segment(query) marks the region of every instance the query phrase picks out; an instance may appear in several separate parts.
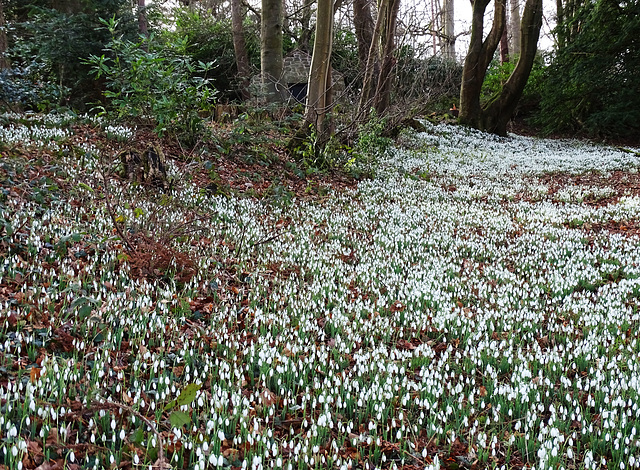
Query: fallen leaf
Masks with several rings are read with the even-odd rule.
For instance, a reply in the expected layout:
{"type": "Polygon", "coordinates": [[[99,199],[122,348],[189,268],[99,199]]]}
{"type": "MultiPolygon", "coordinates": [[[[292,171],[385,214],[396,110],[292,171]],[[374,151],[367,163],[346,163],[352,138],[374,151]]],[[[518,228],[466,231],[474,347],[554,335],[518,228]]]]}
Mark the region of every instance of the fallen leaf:
{"type": "Polygon", "coordinates": [[[32,367],[30,371],[30,379],[32,383],[36,383],[40,376],[41,376],[42,370],[41,368],[33,367],[32,367]]]}
{"type": "Polygon", "coordinates": [[[261,395],[262,399],[262,403],[267,407],[271,406],[276,403],[276,396],[273,392],[268,389],[265,389],[261,395]]]}

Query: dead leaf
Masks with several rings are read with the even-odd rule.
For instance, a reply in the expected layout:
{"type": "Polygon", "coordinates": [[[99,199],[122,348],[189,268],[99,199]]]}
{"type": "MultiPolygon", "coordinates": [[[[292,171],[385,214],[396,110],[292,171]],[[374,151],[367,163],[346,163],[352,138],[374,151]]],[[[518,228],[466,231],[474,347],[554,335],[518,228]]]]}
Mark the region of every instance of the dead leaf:
{"type": "Polygon", "coordinates": [[[397,347],[402,350],[415,350],[416,348],[417,347],[410,342],[404,339],[399,339],[397,343],[397,347]]]}
{"type": "Polygon", "coordinates": [[[50,429],[45,442],[46,446],[53,446],[58,444],[58,429],[54,427],[50,429]]]}
{"type": "Polygon", "coordinates": [[[265,389],[261,395],[262,399],[262,403],[267,407],[271,406],[276,403],[276,399],[277,399],[276,395],[271,391],[269,389],[265,389]]]}
{"type": "Polygon", "coordinates": [[[30,371],[30,379],[32,383],[36,383],[42,373],[42,368],[32,367],[30,371]]]}

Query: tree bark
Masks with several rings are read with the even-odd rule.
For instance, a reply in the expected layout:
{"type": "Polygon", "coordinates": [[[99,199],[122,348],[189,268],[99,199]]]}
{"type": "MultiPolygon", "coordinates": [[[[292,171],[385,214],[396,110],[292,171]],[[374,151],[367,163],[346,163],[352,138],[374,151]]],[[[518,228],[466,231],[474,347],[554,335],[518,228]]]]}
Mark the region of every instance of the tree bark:
{"type": "Polygon", "coordinates": [[[520,7],[519,0],[510,0],[510,4],[509,27],[511,34],[511,50],[512,54],[516,56],[520,54],[521,46],[521,26],[520,7]]]}
{"type": "Polygon", "coordinates": [[[451,61],[456,61],[455,44],[456,37],[455,39],[454,19],[455,21],[454,12],[454,0],[444,0],[443,5],[443,15],[444,19],[443,24],[443,34],[440,39],[441,43],[441,53],[444,58],[451,61]]]}
{"type": "Polygon", "coordinates": [[[241,0],[231,0],[232,26],[233,43],[237,69],[237,75],[239,83],[240,92],[242,100],[247,101],[250,97],[249,87],[250,75],[250,68],[243,27],[243,21],[244,15],[241,0]]]}
{"type": "Polygon", "coordinates": [[[138,20],[139,30],[140,34],[146,38],[148,38],[148,23],[146,11],[146,7],[145,0],[138,0],[138,20]]]}
{"type": "Polygon", "coordinates": [[[0,70],[5,70],[10,68],[10,64],[8,59],[6,55],[8,48],[8,43],[6,31],[6,21],[5,21],[3,0],[0,0],[0,70]]]}
{"type": "Polygon", "coordinates": [[[556,0],[556,4],[557,14],[556,18],[557,42],[558,49],[563,49],[566,45],[564,30],[564,11],[563,4],[562,0],[556,0]]]}
{"type": "Polygon", "coordinates": [[[480,92],[489,62],[496,49],[498,42],[493,35],[500,37],[504,23],[504,0],[496,2],[494,26],[484,42],[481,42],[482,34],[482,17],[489,0],[483,0],[484,6],[479,5],[480,0],[475,0],[473,12],[472,34],[470,48],[463,70],[463,82],[461,90],[461,102],[460,119],[461,123],[489,132],[506,136],[506,127],[514,112],[528,79],[536,56],[538,39],[542,23],[542,0],[527,0],[522,16],[521,27],[521,52],[514,70],[500,92],[482,108],[480,104],[480,92]]]}
{"type": "Polygon", "coordinates": [[[362,89],[359,104],[359,114],[368,115],[369,110],[373,104],[373,97],[377,84],[379,65],[379,45],[382,26],[383,16],[382,10],[386,8],[390,0],[381,0],[376,21],[368,51],[366,65],[364,73],[362,89]]]}
{"type": "Polygon", "coordinates": [[[505,26],[500,42],[500,63],[503,64],[509,62],[509,56],[508,33],[508,28],[505,26]]]}
{"type": "Polygon", "coordinates": [[[359,106],[359,112],[367,116],[369,111],[372,106],[379,115],[383,114],[388,108],[395,64],[394,52],[395,48],[395,36],[400,0],[381,0],[378,9],[378,14],[368,54],[359,106]],[[379,74],[376,73],[379,66],[379,74]]]}
{"type": "Polygon", "coordinates": [[[370,48],[373,42],[373,38],[375,25],[371,12],[369,0],[353,0],[353,6],[354,24],[358,48],[358,55],[361,71],[365,71],[370,48]]]}
{"type": "Polygon", "coordinates": [[[334,10],[332,0],[318,0],[317,11],[316,31],[308,85],[307,101],[305,115],[305,121],[316,129],[319,143],[324,144],[329,138],[329,127],[327,123],[326,115],[331,105],[329,91],[330,85],[330,63],[332,47],[334,10]]]}
{"type": "Polygon", "coordinates": [[[311,26],[312,11],[311,7],[312,3],[312,0],[306,0],[302,7],[301,22],[301,28],[299,40],[299,48],[306,52],[310,52],[310,44],[312,35],[311,26]]]}
{"type": "Polygon", "coordinates": [[[475,124],[480,118],[482,111],[480,103],[480,94],[488,66],[499,43],[505,24],[505,0],[496,0],[494,16],[492,28],[483,42],[484,22],[484,15],[490,0],[474,0],[472,7],[472,18],[471,35],[468,53],[464,61],[460,100],[460,110],[459,119],[461,123],[476,127],[475,124]]]}
{"type": "Polygon", "coordinates": [[[282,0],[262,0],[261,27],[261,78],[266,101],[270,103],[278,102],[282,101],[283,97],[281,93],[279,80],[281,79],[283,66],[283,53],[282,48],[283,44],[282,15],[282,0]]]}
{"type": "Polygon", "coordinates": [[[374,107],[378,116],[383,115],[389,107],[390,97],[394,76],[396,60],[394,56],[395,46],[395,37],[400,0],[390,0],[385,12],[385,19],[383,23],[382,46],[382,64],[378,80],[375,94],[374,107]]]}

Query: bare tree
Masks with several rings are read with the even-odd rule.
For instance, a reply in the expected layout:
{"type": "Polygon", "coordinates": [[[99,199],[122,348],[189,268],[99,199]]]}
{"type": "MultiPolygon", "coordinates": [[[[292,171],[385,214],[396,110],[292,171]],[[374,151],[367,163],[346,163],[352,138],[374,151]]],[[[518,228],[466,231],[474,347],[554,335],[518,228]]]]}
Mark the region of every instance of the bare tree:
{"type": "Polygon", "coordinates": [[[282,0],[262,0],[261,27],[261,76],[263,88],[268,102],[278,102],[283,100],[278,88],[280,79],[282,75],[283,61],[283,23],[282,0]]]}
{"type": "Polygon", "coordinates": [[[328,129],[326,117],[327,112],[331,105],[329,92],[330,84],[330,63],[332,46],[334,9],[332,0],[318,0],[317,11],[316,31],[308,85],[307,103],[305,117],[306,122],[314,126],[319,137],[319,141],[324,143],[328,138],[328,129]]]}
{"type": "MultiPolygon", "coordinates": [[[[353,19],[358,47],[358,57],[360,62],[360,66],[362,71],[366,68],[369,51],[373,41],[374,30],[375,26],[371,11],[369,0],[353,0],[353,19]]],[[[374,69],[378,69],[377,62],[373,65],[374,69]]],[[[377,75],[377,70],[374,70],[374,74],[377,75]]]]}
{"type": "Polygon", "coordinates": [[[231,3],[233,44],[237,68],[237,75],[239,80],[241,97],[244,101],[250,98],[249,86],[250,74],[250,68],[243,27],[243,22],[244,14],[241,0],[232,0],[231,3]]]}
{"type": "Polygon", "coordinates": [[[506,0],[495,0],[495,7],[493,25],[488,35],[483,41],[483,31],[484,15],[490,0],[473,0],[472,29],[469,50],[464,64],[460,100],[460,122],[473,127],[500,135],[506,135],[507,124],[514,112],[533,66],[537,50],[537,44],[542,23],[542,0],[527,0],[522,17],[521,26],[522,37],[521,42],[521,52],[514,70],[498,95],[482,107],[480,100],[481,90],[488,66],[500,41],[506,22],[506,0]]]}
{"type": "Polygon", "coordinates": [[[510,0],[509,23],[509,27],[511,34],[511,50],[514,55],[520,55],[520,44],[521,40],[520,27],[521,20],[520,15],[520,7],[519,0],[510,0]]]}
{"type": "Polygon", "coordinates": [[[369,109],[373,107],[378,115],[382,115],[388,108],[395,64],[395,38],[400,0],[381,0],[378,10],[378,14],[367,61],[359,106],[359,110],[364,116],[368,114],[369,109]],[[375,77],[376,63],[380,63],[380,74],[375,77]]]}
{"type": "Polygon", "coordinates": [[[450,60],[456,60],[455,45],[456,39],[454,25],[454,0],[443,0],[443,7],[442,11],[443,15],[443,34],[440,39],[441,49],[441,53],[444,58],[450,60]]]}

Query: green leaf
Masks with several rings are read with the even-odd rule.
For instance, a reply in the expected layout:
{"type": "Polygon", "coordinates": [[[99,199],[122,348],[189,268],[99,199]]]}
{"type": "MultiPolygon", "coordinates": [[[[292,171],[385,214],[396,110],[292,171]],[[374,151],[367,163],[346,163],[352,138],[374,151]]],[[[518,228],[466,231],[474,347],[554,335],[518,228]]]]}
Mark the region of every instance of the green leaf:
{"type": "Polygon", "coordinates": [[[181,411],[175,411],[171,413],[169,418],[171,425],[176,428],[179,428],[190,424],[191,420],[190,416],[188,414],[181,411]]]}
{"type": "Polygon", "coordinates": [[[178,405],[182,406],[190,404],[195,398],[198,390],[201,388],[201,384],[188,384],[182,391],[176,400],[178,405]]]}
{"type": "Polygon", "coordinates": [[[137,444],[141,444],[144,438],[144,432],[142,428],[139,428],[134,431],[130,437],[130,441],[133,443],[137,444]]]}
{"type": "Polygon", "coordinates": [[[92,306],[87,304],[88,305],[83,305],[78,311],[78,315],[80,320],[84,320],[88,317],[89,317],[93,309],[92,306]]]}
{"type": "Polygon", "coordinates": [[[93,193],[94,191],[91,187],[84,183],[80,182],[79,181],[78,186],[83,189],[84,189],[93,193]]]}

